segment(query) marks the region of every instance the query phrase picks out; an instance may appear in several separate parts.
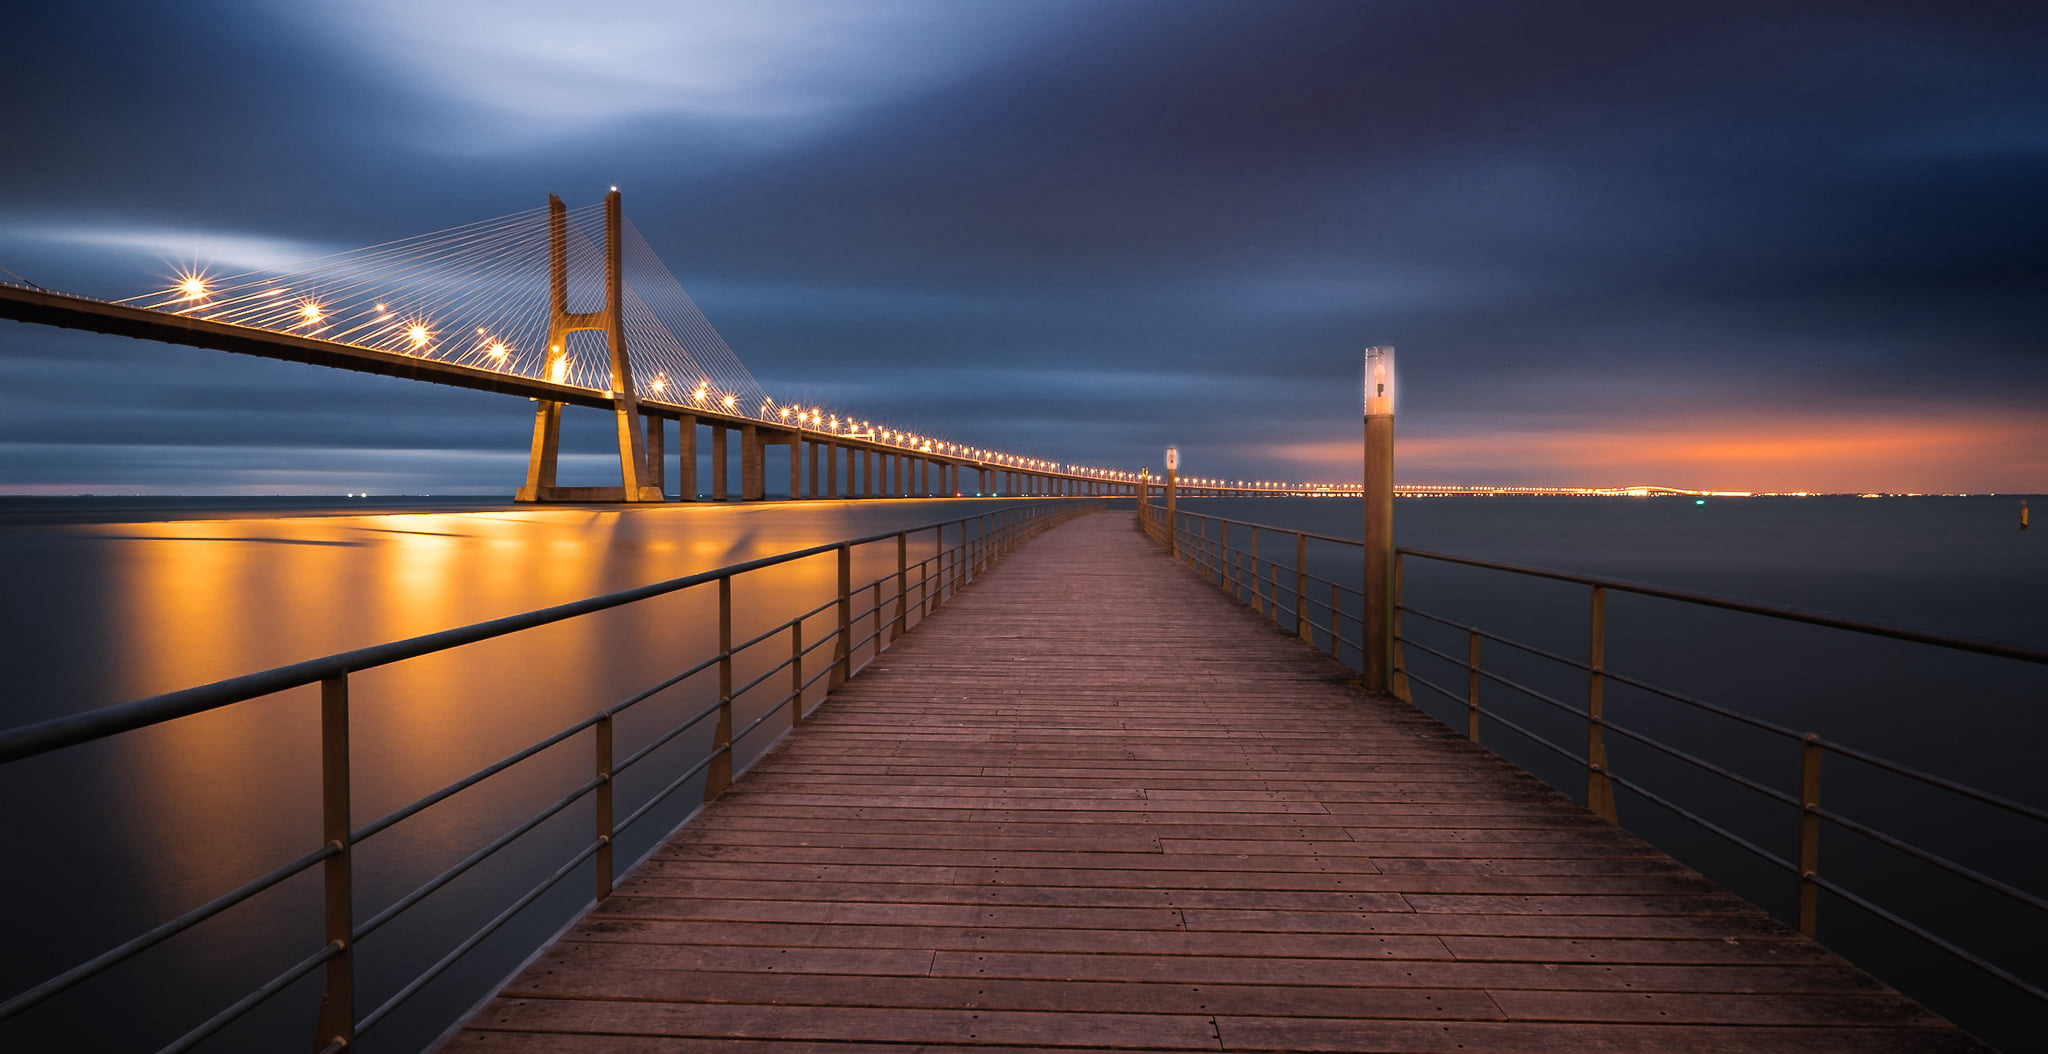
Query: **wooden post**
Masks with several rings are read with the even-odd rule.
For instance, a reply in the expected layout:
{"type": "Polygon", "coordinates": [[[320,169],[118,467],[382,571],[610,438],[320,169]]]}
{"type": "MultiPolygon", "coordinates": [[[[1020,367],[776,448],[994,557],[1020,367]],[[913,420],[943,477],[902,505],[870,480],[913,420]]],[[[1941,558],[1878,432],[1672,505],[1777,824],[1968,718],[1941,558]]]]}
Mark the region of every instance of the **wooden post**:
{"type": "Polygon", "coordinates": [[[1180,556],[1177,527],[1177,482],[1178,455],[1176,447],[1168,447],[1165,456],[1166,471],[1165,480],[1165,519],[1163,523],[1167,552],[1170,557],[1180,556]]]}
{"type": "Polygon", "coordinates": [[[1480,709],[1479,705],[1480,677],[1479,673],[1481,636],[1476,627],[1468,627],[1467,726],[1466,732],[1469,741],[1476,743],[1480,741],[1480,709]]]}
{"type": "Polygon", "coordinates": [[[1797,924],[1801,933],[1811,938],[1817,936],[1818,883],[1820,818],[1819,809],[1822,744],[1818,734],[1809,734],[1803,738],[1801,748],[1801,797],[1799,865],[1800,871],[1797,924]]]}
{"type": "Polygon", "coordinates": [[[1392,347],[1373,347],[1365,351],[1364,446],[1364,631],[1363,640],[1367,691],[1386,692],[1392,687],[1393,643],[1393,611],[1392,564],[1394,550],[1392,512],[1394,453],[1394,368],[1392,347]]]}
{"type": "Polygon", "coordinates": [[[801,618],[793,621],[791,627],[791,715],[790,726],[792,730],[798,728],[804,720],[804,700],[803,696],[805,683],[803,673],[804,648],[803,643],[803,622],[801,618]]]}
{"type": "Polygon", "coordinates": [[[897,551],[898,561],[896,577],[896,610],[893,636],[899,638],[907,632],[907,532],[899,530],[897,551]]]}
{"type": "Polygon", "coordinates": [[[1619,823],[1604,744],[1604,630],[1605,586],[1593,586],[1590,600],[1588,714],[1587,795],[1588,807],[1603,819],[1619,823]]]}
{"type": "Polygon", "coordinates": [[[595,837],[598,844],[595,860],[596,899],[603,900],[611,896],[613,885],[613,850],[614,804],[612,775],[614,752],[612,715],[605,713],[600,715],[593,728],[594,734],[595,777],[598,781],[594,796],[595,810],[595,837]]]}
{"type": "Polygon", "coordinates": [[[832,690],[842,686],[850,676],[851,586],[851,567],[850,546],[842,543],[837,550],[837,576],[838,598],[836,638],[834,653],[834,668],[829,681],[832,690]]]}
{"type": "Polygon", "coordinates": [[[732,584],[730,575],[723,575],[718,579],[719,599],[719,624],[718,629],[719,651],[719,705],[711,748],[714,753],[707,769],[704,799],[707,803],[719,796],[730,786],[732,773],[731,747],[733,727],[732,584]]]}
{"type": "Polygon", "coordinates": [[[327,944],[338,952],[326,962],[325,987],[316,1022],[316,1044],[322,1048],[337,1041],[355,1050],[355,1008],[353,942],[352,847],[349,689],[345,673],[321,681],[321,750],[323,837],[327,847],[335,852],[323,862],[324,925],[327,944]]]}
{"type": "Polygon", "coordinates": [[[1304,640],[1311,640],[1311,635],[1308,619],[1306,615],[1306,568],[1307,548],[1305,532],[1297,532],[1294,598],[1295,616],[1295,629],[1297,636],[1304,640]]]}

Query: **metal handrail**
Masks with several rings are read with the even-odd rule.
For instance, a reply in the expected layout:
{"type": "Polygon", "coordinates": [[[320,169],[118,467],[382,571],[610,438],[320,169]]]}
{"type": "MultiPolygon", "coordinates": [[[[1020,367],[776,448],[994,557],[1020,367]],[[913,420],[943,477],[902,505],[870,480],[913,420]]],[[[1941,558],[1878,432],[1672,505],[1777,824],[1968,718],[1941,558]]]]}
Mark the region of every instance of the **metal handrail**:
{"type": "Polygon", "coordinates": [[[317,1049],[342,1051],[535,899],[594,856],[599,860],[598,900],[611,893],[613,836],[709,769],[706,801],[730,785],[732,748],[792,703],[791,728],[802,722],[804,693],[822,679],[832,688],[854,674],[853,657],[872,642],[877,652],[928,617],[933,608],[1029,535],[1101,506],[1101,502],[1027,502],[965,517],[814,546],[584,600],[355,650],[0,732],[0,763],[41,754],[316,683],[322,685],[323,793],[331,841],[300,858],[0,1003],[2,1022],[316,865],[328,867],[328,936],[321,950],[254,990],[163,1049],[185,1051],[323,964],[330,969],[317,1049]],[[523,631],[713,582],[720,586],[720,645],[715,655],[357,829],[348,828],[347,674],[523,631]],[[358,925],[349,921],[351,847],[552,747],[593,728],[598,735],[596,775],[358,925]],[[353,1020],[353,945],[548,819],[594,794],[597,798],[599,832],[573,858],[360,1021],[353,1020]],[[835,552],[841,562],[839,595],[739,644],[730,643],[730,582],[749,572],[835,552]],[[716,667],[722,680],[718,701],[679,723],[616,764],[611,762],[611,718],[660,692],[716,667]],[[611,822],[611,784],[617,774],[714,714],[720,718],[717,740],[704,757],[618,823],[611,822]],[[785,633],[792,634],[792,654],[736,690],[729,685],[732,658],[785,633]],[[784,671],[792,671],[792,691],[741,730],[730,732],[732,703],[784,671]],[[856,588],[848,577],[854,547],[893,538],[898,541],[898,568],[856,588]],[[838,609],[838,623],[805,647],[803,623],[838,609]],[[913,564],[907,561],[908,538],[933,531],[936,551],[913,564]],[[833,650],[822,671],[801,681],[803,657],[830,644],[833,650]],[[858,642],[850,641],[852,625],[871,616],[877,629],[858,642]],[[876,601],[856,617],[851,596],[873,589],[876,601]],[[881,589],[893,579],[896,591],[885,601],[881,589]],[[959,528],[958,541],[946,543],[947,528],[959,528]]]}
{"type": "MultiPolygon", "coordinates": [[[[2048,900],[1819,805],[1821,756],[1829,752],[2032,820],[2048,823],[2046,810],[1606,669],[1603,595],[1609,590],[2034,664],[2048,665],[2048,652],[1618,580],[1399,547],[1394,568],[1394,669],[1398,694],[1417,684],[1467,708],[1467,737],[1477,743],[1482,717],[1586,768],[1588,805],[1613,822],[1612,786],[1620,786],[1797,876],[1799,888],[1798,928],[1810,937],[1817,933],[1817,893],[1824,888],[2039,999],[2048,1002],[2048,991],[1848,891],[1817,873],[1821,820],[2046,913],[2048,900]],[[1571,583],[1593,590],[1589,658],[1581,660],[1407,606],[1401,599],[1402,560],[1409,557],[1571,583]],[[1801,743],[1800,794],[1785,793],[1604,717],[1601,690],[1609,680],[1801,743]],[[1607,730],[1800,811],[1799,862],[1793,862],[1611,770],[1601,735],[1607,730]],[[1479,642],[1492,641],[1584,674],[1589,687],[1584,710],[1481,666],[1479,642]],[[1586,721],[1589,750],[1581,755],[1478,703],[1481,682],[1493,682],[1586,721]],[[1463,659],[1405,636],[1400,629],[1405,614],[1467,634],[1468,654],[1463,659]],[[1464,696],[1407,670],[1402,657],[1409,649],[1466,669],[1468,685],[1464,696]]],[[[1306,568],[1307,539],[1363,548],[1360,541],[1178,510],[1168,525],[1160,507],[1140,499],[1137,512],[1142,529],[1192,569],[1236,600],[1283,623],[1280,561],[1230,545],[1229,526],[1265,531],[1297,537],[1295,582],[1289,607],[1297,632],[1314,643],[1319,632],[1327,642],[1324,650],[1335,658],[1340,646],[1363,647],[1337,633],[1342,595],[1363,597],[1362,591],[1312,575],[1306,568]],[[1241,556],[1250,558],[1252,600],[1245,602],[1241,556]],[[1330,586],[1327,603],[1308,596],[1309,582],[1330,586]],[[1319,625],[1305,613],[1313,605],[1328,613],[1330,626],[1319,625]],[[1216,537],[1208,532],[1211,523],[1224,527],[1216,537]],[[1271,597],[1260,590],[1270,581],[1271,597]]]]}

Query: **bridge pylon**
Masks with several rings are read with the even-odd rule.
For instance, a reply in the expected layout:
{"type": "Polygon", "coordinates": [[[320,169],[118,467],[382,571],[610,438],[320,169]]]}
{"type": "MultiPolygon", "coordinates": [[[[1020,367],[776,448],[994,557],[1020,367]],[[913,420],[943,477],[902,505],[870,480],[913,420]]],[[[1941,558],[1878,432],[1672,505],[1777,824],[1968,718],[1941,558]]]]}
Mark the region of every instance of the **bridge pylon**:
{"type": "Polygon", "coordinates": [[[611,395],[615,410],[622,476],[621,487],[560,487],[556,482],[562,403],[542,399],[537,406],[527,479],[514,498],[520,502],[604,501],[661,502],[666,498],[654,472],[639,424],[639,413],[623,324],[622,219],[620,193],[613,189],[605,198],[604,302],[595,312],[568,311],[567,208],[558,196],[549,195],[550,322],[545,377],[558,383],[566,374],[569,333],[588,330],[606,333],[609,346],[611,395]]]}

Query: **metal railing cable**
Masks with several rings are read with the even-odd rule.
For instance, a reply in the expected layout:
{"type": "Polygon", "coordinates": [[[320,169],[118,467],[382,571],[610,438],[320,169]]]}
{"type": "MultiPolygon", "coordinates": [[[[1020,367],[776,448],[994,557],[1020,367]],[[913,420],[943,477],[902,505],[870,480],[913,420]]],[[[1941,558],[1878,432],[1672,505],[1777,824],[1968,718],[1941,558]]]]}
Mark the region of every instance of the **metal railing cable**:
{"type": "Polygon", "coordinates": [[[857,657],[878,655],[1024,539],[1081,514],[1103,508],[1101,501],[1031,501],[971,516],[819,545],[561,605],[337,654],[0,732],[0,765],[315,684],[322,685],[322,751],[341,771],[324,771],[322,794],[332,833],[329,843],[0,1002],[0,1024],[298,875],[320,866],[330,868],[328,931],[322,946],[161,1049],[176,1052],[192,1048],[325,964],[329,971],[317,1050],[343,1051],[570,874],[597,859],[596,902],[608,896],[616,878],[611,854],[616,835],[702,776],[707,803],[731,784],[733,748],[787,709],[786,731],[802,725],[808,691],[824,680],[828,691],[858,672],[857,657]],[[705,585],[719,585],[719,646],[712,656],[360,827],[331,825],[348,810],[347,679],[350,674],[505,636],[705,585]],[[334,913],[334,897],[348,905],[352,847],[584,733],[595,731],[595,764],[590,777],[360,923],[334,913]],[[594,797],[598,805],[594,835],[560,866],[362,1018],[355,1018],[353,948],[359,942],[551,819],[594,797]],[[731,582],[751,572],[831,554],[839,563],[836,596],[743,641],[731,644],[731,582]],[[716,701],[667,728],[618,762],[612,762],[612,719],[662,692],[716,669],[722,679],[716,701]],[[714,742],[704,756],[614,823],[610,793],[616,777],[714,715],[719,719],[714,742]],[[851,582],[852,554],[859,546],[896,541],[897,567],[858,587],[851,582]],[[737,688],[730,683],[733,659],[785,635],[791,638],[790,653],[737,688]],[[732,731],[734,702],[787,673],[790,689],[743,728],[732,731]],[[931,534],[931,554],[910,562],[909,538],[931,534]],[[806,624],[829,615],[834,624],[805,644],[806,624]],[[826,647],[823,669],[803,677],[805,658],[826,647]],[[854,596],[873,592],[874,601],[856,614],[854,596]],[[852,634],[866,621],[875,629],[856,642],[852,634]]]}
{"type": "MultiPolygon", "coordinates": [[[[2048,824],[2048,810],[1608,669],[1605,659],[1604,592],[1611,591],[2027,664],[2048,666],[2048,652],[1636,583],[1402,547],[1396,550],[1394,640],[1397,693],[1405,699],[1412,684],[1467,708],[1467,737],[1477,743],[1481,718],[1585,769],[1589,803],[1608,785],[1619,786],[1796,877],[1799,896],[1797,927],[1809,937],[1817,933],[1818,891],[1827,891],[2047,1004],[2048,990],[1819,874],[1818,855],[1821,821],[2048,916],[2047,898],[1819,804],[1821,757],[1832,754],[2001,811],[2016,818],[2048,824]],[[1402,598],[1403,563],[1411,558],[1584,586],[1594,592],[1588,661],[1414,608],[1402,598]],[[1801,745],[1800,793],[1788,793],[1635,728],[1618,723],[1598,706],[1603,685],[1611,682],[1801,745]],[[1603,733],[1608,732],[1798,812],[1801,820],[1796,862],[1614,770],[1604,759],[1603,733]],[[1482,640],[1585,676],[1590,705],[1578,707],[1479,662],[1482,640]],[[1481,683],[1489,683],[1586,723],[1587,751],[1575,751],[1479,702],[1481,683]],[[1401,629],[1408,616],[1467,636],[1468,652],[1460,657],[1417,640],[1401,629]],[[1468,687],[1462,693],[1414,673],[1403,658],[1410,653],[1466,670],[1468,687]]],[[[1308,541],[1360,549],[1361,541],[1178,510],[1169,525],[1162,507],[1140,499],[1138,525],[1164,547],[1171,538],[1180,561],[1219,589],[1337,658],[1343,648],[1363,649],[1340,634],[1346,599],[1363,604],[1362,590],[1316,576],[1307,568],[1308,541]],[[1293,566],[1258,552],[1260,534],[1296,540],[1293,566]],[[1249,549],[1231,546],[1232,527],[1248,533],[1249,549]],[[1327,601],[1310,595],[1311,584],[1328,587],[1327,601]],[[1322,611],[1329,624],[1315,622],[1311,610],[1322,611]]]]}

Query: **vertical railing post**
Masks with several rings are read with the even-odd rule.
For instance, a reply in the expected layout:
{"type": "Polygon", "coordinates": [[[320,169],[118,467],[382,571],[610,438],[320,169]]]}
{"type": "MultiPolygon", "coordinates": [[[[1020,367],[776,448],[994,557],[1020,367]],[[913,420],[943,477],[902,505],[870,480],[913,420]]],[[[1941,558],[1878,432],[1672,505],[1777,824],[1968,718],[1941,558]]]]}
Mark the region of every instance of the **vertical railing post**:
{"type": "Polygon", "coordinates": [[[1604,702],[1605,586],[1593,586],[1590,599],[1587,774],[1587,804],[1592,811],[1609,822],[1619,822],[1609,773],[1607,756],[1604,745],[1604,702]]]}
{"type": "Polygon", "coordinates": [[[335,853],[323,863],[324,927],[327,945],[337,951],[326,963],[325,989],[316,1023],[315,1050],[339,1043],[350,1051],[355,1049],[355,1009],[353,943],[352,848],[349,694],[346,672],[321,680],[321,751],[323,834],[325,845],[335,853]]]}
{"type": "Polygon", "coordinates": [[[594,727],[594,776],[598,782],[595,791],[595,838],[598,846],[595,856],[595,879],[596,899],[601,901],[611,896],[613,884],[614,797],[612,775],[614,760],[613,716],[607,712],[600,714],[594,727]]]}
{"type": "Polygon", "coordinates": [[[1294,598],[1296,635],[1304,640],[1311,640],[1311,635],[1306,610],[1306,565],[1307,549],[1305,532],[1297,532],[1294,598]]]}
{"type": "Polygon", "coordinates": [[[1394,550],[1392,506],[1394,461],[1395,394],[1393,348],[1373,347],[1365,350],[1363,488],[1363,643],[1366,690],[1385,693],[1393,689],[1394,604],[1392,582],[1394,550]]]}
{"type": "Polygon", "coordinates": [[[793,731],[802,724],[804,717],[804,690],[805,682],[803,670],[804,656],[803,633],[803,619],[797,618],[791,624],[791,717],[790,726],[793,731]]]}
{"type": "Polygon", "coordinates": [[[1218,544],[1219,568],[1219,586],[1235,600],[1236,594],[1234,579],[1235,556],[1229,545],[1229,522],[1222,522],[1220,526],[1220,540],[1218,544]]]}
{"type": "Polygon", "coordinates": [[[1817,936],[1818,883],[1820,819],[1819,810],[1822,744],[1818,734],[1809,734],[1801,740],[1801,798],[1799,862],[1800,873],[1797,922],[1800,932],[1810,938],[1817,936]]]}
{"type": "Polygon", "coordinates": [[[1469,741],[1476,743],[1480,740],[1480,709],[1479,705],[1480,677],[1479,673],[1481,637],[1476,627],[1468,627],[1466,734],[1469,741]]]}
{"type": "Polygon", "coordinates": [[[1340,624],[1341,612],[1341,604],[1340,588],[1337,583],[1332,582],[1330,587],[1329,614],[1329,634],[1330,640],[1329,653],[1333,659],[1339,657],[1340,624]]]}
{"type": "Polygon", "coordinates": [[[705,802],[713,800],[730,786],[732,771],[731,741],[733,726],[732,586],[730,575],[721,575],[718,580],[719,602],[718,644],[719,650],[719,704],[712,744],[713,756],[708,766],[704,797],[705,802]]]}
{"type": "Polygon", "coordinates": [[[841,544],[837,550],[837,620],[833,670],[829,680],[830,688],[835,690],[844,684],[850,675],[851,589],[851,569],[850,544],[841,544]]]}
{"type": "Polygon", "coordinates": [[[907,531],[899,531],[897,538],[897,579],[894,637],[900,639],[907,631],[907,531]]]}
{"type": "Polygon", "coordinates": [[[1258,551],[1258,528],[1254,525],[1250,530],[1249,548],[1247,553],[1251,574],[1251,607],[1255,613],[1264,614],[1258,551]]]}

